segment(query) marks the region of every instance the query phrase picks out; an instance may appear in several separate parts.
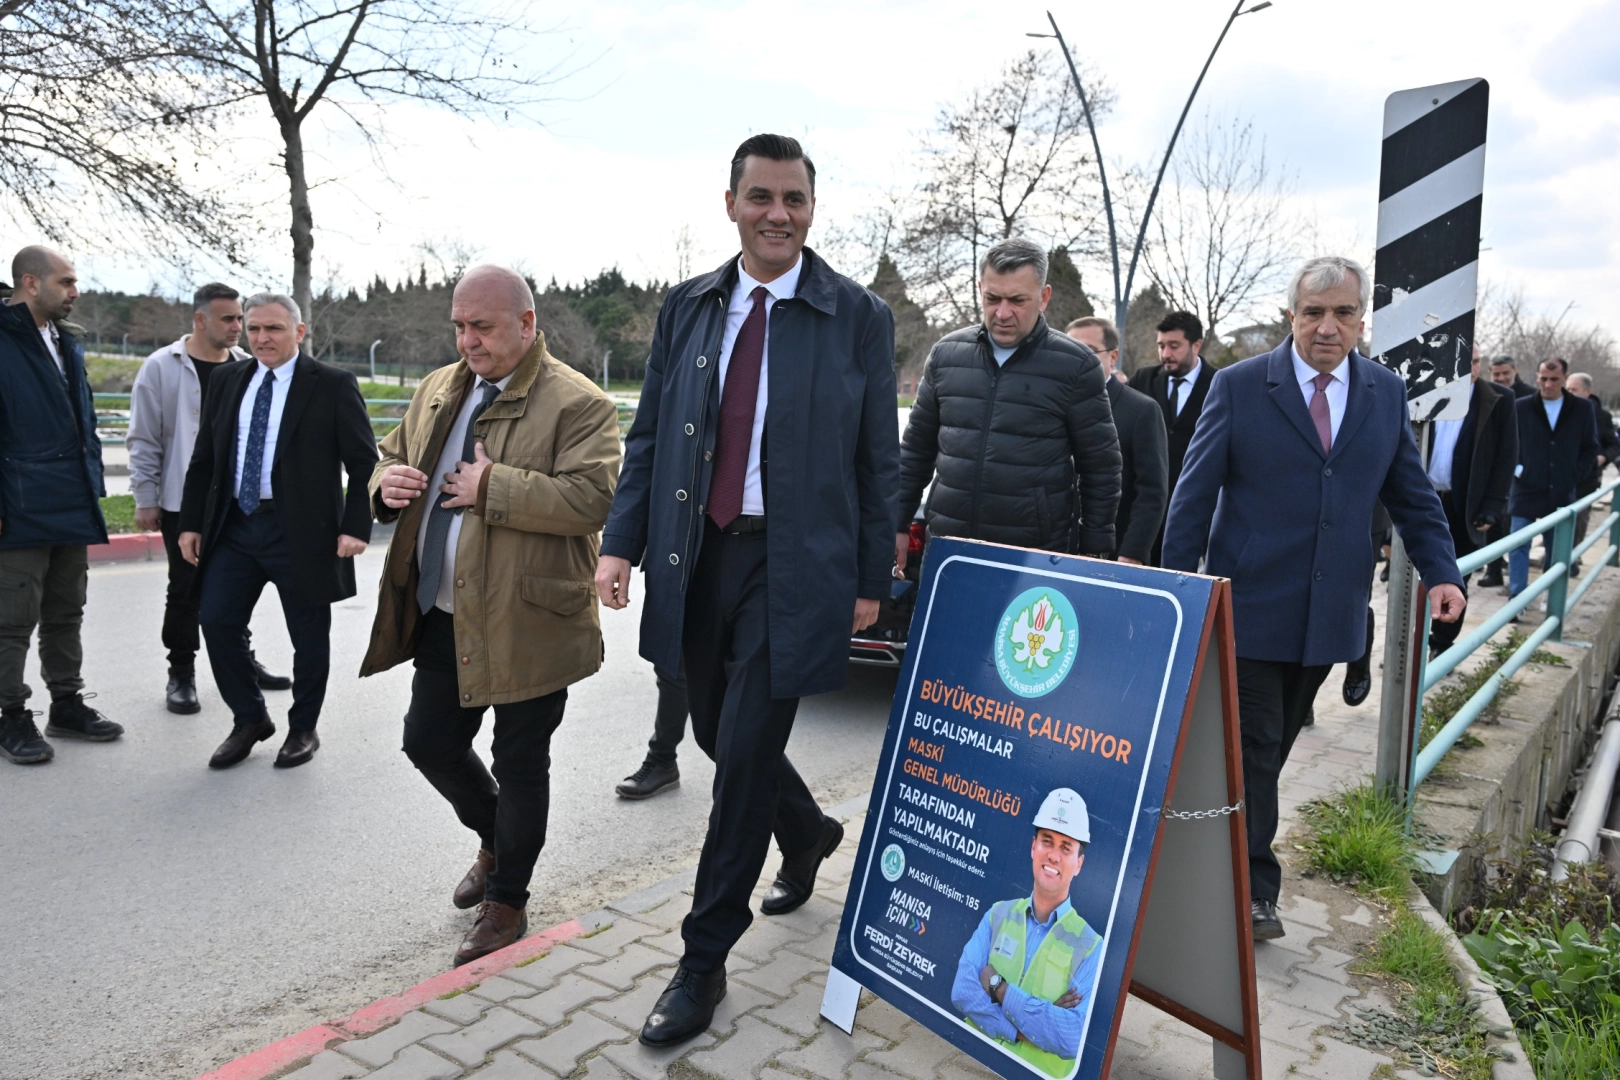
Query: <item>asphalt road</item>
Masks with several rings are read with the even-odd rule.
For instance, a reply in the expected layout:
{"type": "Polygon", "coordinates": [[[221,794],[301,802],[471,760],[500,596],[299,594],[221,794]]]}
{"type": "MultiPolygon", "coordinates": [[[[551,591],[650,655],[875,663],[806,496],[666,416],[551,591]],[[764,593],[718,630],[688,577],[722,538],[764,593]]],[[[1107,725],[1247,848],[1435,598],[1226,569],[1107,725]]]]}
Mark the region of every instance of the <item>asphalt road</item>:
{"type": "MultiPolygon", "coordinates": [[[[323,747],[311,765],[285,772],[270,767],[281,733],[233,771],[211,772],[205,765],[230,721],[203,663],[200,714],[181,718],[162,709],[166,657],[158,639],[166,570],[159,562],[93,568],[85,633],[87,683],[98,707],[128,730],[113,744],[58,742],[55,762],[34,768],[0,765],[0,941],[0,1075],[9,1080],[194,1076],[225,1060],[444,971],[470,916],[451,907],[450,895],[478,845],[398,749],[411,672],[406,667],[362,681],[355,676],[369,631],[381,546],[360,558],[361,595],[334,608],[333,674],[322,723],[323,747]]],[[[530,926],[541,929],[695,864],[707,818],[712,768],[689,741],[682,746],[683,787],[647,803],[627,803],[612,796],[613,784],[640,763],[657,695],[650,667],[635,654],[640,607],[605,615],[607,662],[603,672],[573,688],[553,753],[551,834],[532,887],[530,926]]],[[[856,796],[870,786],[895,679],[890,673],[857,668],[844,692],[806,700],[800,710],[789,753],[825,805],[856,796]]],[[[290,672],[290,650],[273,588],[259,606],[253,629],[259,656],[273,671],[290,672]]],[[[283,731],[287,693],[270,695],[273,715],[283,731]]],[[[479,746],[488,756],[488,723],[479,746]]]]}

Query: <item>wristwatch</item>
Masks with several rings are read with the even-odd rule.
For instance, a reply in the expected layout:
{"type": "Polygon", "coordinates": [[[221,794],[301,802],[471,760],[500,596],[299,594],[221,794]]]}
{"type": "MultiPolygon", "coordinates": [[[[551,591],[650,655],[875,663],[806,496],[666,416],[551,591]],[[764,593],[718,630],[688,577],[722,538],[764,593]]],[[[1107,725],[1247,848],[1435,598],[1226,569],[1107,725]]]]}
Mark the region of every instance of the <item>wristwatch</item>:
{"type": "Polygon", "coordinates": [[[992,994],[1005,984],[1006,980],[998,973],[993,973],[989,980],[989,989],[992,994]]]}

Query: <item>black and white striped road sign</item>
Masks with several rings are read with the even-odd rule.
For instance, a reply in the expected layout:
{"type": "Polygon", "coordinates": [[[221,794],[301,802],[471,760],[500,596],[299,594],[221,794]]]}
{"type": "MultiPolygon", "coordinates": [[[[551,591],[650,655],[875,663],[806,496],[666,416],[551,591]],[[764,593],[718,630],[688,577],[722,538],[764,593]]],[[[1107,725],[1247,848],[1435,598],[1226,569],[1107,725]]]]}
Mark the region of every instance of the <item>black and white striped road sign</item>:
{"type": "Polygon", "coordinates": [[[1459,419],[1466,415],[1469,364],[1473,347],[1489,86],[1482,78],[1395,92],[1385,100],[1371,343],[1372,356],[1405,378],[1413,420],[1459,419]]]}

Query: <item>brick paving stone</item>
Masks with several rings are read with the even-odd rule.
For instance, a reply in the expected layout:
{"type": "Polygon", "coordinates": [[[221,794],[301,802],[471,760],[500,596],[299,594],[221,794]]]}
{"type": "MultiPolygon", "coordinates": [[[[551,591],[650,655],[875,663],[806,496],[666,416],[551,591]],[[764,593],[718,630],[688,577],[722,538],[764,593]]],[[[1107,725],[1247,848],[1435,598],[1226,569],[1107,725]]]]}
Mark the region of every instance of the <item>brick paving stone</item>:
{"type": "Polygon", "coordinates": [[[1322,945],[1315,948],[1316,960],[1298,965],[1297,970],[1307,972],[1332,981],[1349,984],[1349,976],[1347,966],[1357,958],[1322,945]]]}
{"type": "Polygon", "coordinates": [[[1323,1052],[1313,1060],[1300,1064],[1293,1075],[1318,1080],[1345,1080],[1350,1077],[1368,1077],[1381,1066],[1388,1066],[1393,1070],[1393,1061],[1390,1057],[1331,1039],[1322,1039],[1323,1052]]]}
{"type": "Polygon", "coordinates": [[[740,1016],[775,1003],[776,999],[752,987],[733,981],[729,981],[725,998],[717,1005],[709,1030],[723,1036],[730,1032],[740,1016]]]}
{"type": "Polygon", "coordinates": [[[757,917],[748,931],[732,950],[734,955],[740,955],[758,963],[768,962],[779,949],[792,943],[800,943],[816,935],[819,927],[808,924],[801,928],[786,920],[792,919],[790,915],[776,918],[757,917]]]}
{"type": "Polygon", "coordinates": [[[464,1072],[462,1066],[437,1055],[420,1046],[412,1045],[404,1048],[393,1062],[369,1076],[367,1080],[457,1080],[464,1072]]]}
{"type": "Polygon", "coordinates": [[[686,1060],[694,1067],[725,1080],[752,1080],[756,1069],[780,1053],[798,1047],[800,1039],[753,1017],[744,1015],[738,1018],[736,1033],[715,1047],[692,1054],[686,1060]]]}
{"type": "Polygon", "coordinates": [[[403,1048],[428,1036],[456,1030],[458,1026],[450,1021],[418,1011],[404,1014],[399,1023],[365,1038],[353,1040],[340,1044],[334,1048],[345,1055],[375,1068],[385,1065],[403,1048]]]}
{"type": "Polygon", "coordinates": [[[552,1080],[551,1074],[523,1058],[510,1050],[502,1050],[495,1054],[491,1064],[469,1075],[469,1080],[552,1080]]]}
{"type": "Polygon", "coordinates": [[[590,1011],[633,1032],[639,1032],[646,1018],[668,985],[670,972],[648,974],[630,993],[622,993],[607,999],[596,1002],[589,1006],[590,1011]]]}
{"type": "Polygon", "coordinates": [[[820,1029],[819,1008],[824,992],[824,978],[817,977],[795,984],[790,997],[780,1003],[761,1009],[755,1014],[766,1021],[805,1037],[815,1034],[820,1029]]]}
{"type": "Polygon", "coordinates": [[[828,1023],[810,1041],[798,1048],[778,1054],[775,1060],[778,1064],[799,1072],[807,1072],[827,1080],[842,1080],[848,1069],[862,1053],[887,1048],[887,1042],[873,1033],[857,1028],[852,1037],[828,1023]]]}
{"type": "Polygon", "coordinates": [[[627,1041],[632,1036],[620,1027],[582,1010],[572,1016],[568,1024],[536,1039],[527,1039],[513,1045],[513,1049],[561,1076],[566,1076],[573,1072],[581,1058],[607,1043],[627,1041]]]}
{"type": "Polygon", "coordinates": [[[958,1053],[951,1044],[921,1025],[914,1024],[904,1040],[891,1049],[875,1051],[866,1055],[864,1060],[873,1065],[919,1080],[932,1080],[936,1066],[958,1053]]]}
{"type": "Polygon", "coordinates": [[[1207,1080],[1213,1076],[1213,1043],[1208,1037],[1177,1024],[1173,1029],[1168,1026],[1158,1029],[1152,1053],[1110,1069],[1110,1080],[1207,1080]]]}
{"type": "MultiPolygon", "coordinates": [[[[872,999],[858,1008],[855,1024],[882,1036],[890,1042],[896,1042],[903,1038],[911,1022],[897,1009],[883,1000],[872,999]]],[[[869,996],[869,992],[863,991],[863,997],[869,996]]]]}
{"type": "Polygon", "coordinates": [[[563,976],[554,987],[531,998],[513,1000],[509,1007],[519,1013],[548,1027],[555,1027],[563,1024],[568,1015],[589,1003],[615,996],[612,989],[572,971],[563,976]]]}
{"type": "Polygon", "coordinates": [[[370,1070],[365,1066],[333,1051],[327,1050],[314,1056],[307,1065],[285,1076],[282,1080],[355,1080],[366,1075],[370,1070]]]}
{"type": "Polygon", "coordinates": [[[691,909],[691,900],[689,896],[677,890],[667,899],[655,907],[643,912],[631,913],[636,920],[655,928],[678,930],[682,922],[691,909]]]}
{"type": "Polygon", "coordinates": [[[716,1042],[716,1036],[710,1032],[704,1032],[693,1039],[671,1048],[655,1049],[644,1046],[635,1040],[607,1045],[601,1050],[601,1057],[608,1059],[624,1074],[637,1080],[666,1080],[669,1064],[694,1051],[707,1048],[716,1042]]]}
{"type": "MultiPolygon", "coordinates": [[[[1273,1000],[1263,1004],[1261,1008],[1261,1026],[1264,1043],[1289,1047],[1308,1053],[1314,1052],[1320,1040],[1315,1034],[1316,1030],[1333,1022],[1315,1013],[1308,1012],[1282,1000],[1273,1000]]],[[[1264,1047],[1265,1052],[1270,1052],[1272,1045],[1264,1047]]]]}
{"type": "Polygon", "coordinates": [[[828,961],[815,959],[785,949],[780,951],[769,961],[756,968],[735,974],[734,978],[779,997],[789,996],[793,991],[794,985],[810,974],[824,974],[828,967],[828,961]]]}
{"type": "Polygon", "coordinates": [[[603,957],[613,957],[618,955],[626,946],[642,937],[655,935],[663,931],[665,927],[655,927],[623,915],[616,915],[615,920],[609,927],[589,936],[572,939],[568,944],[603,957]]]}
{"type": "Polygon", "coordinates": [[[685,945],[678,926],[672,929],[640,939],[640,944],[664,952],[677,959],[681,957],[684,952],[685,945]]]}
{"type": "Polygon", "coordinates": [[[424,1011],[443,1018],[459,1025],[466,1025],[476,1022],[486,1010],[492,1007],[490,1002],[476,995],[462,993],[454,996],[429,1002],[422,1007],[424,1011]]]}
{"type": "Polygon", "coordinates": [[[603,1056],[599,1055],[586,1060],[581,1080],[624,1080],[625,1075],[610,1061],[603,1056]]]}
{"type": "Polygon", "coordinates": [[[1347,997],[1357,996],[1357,991],[1343,983],[1325,979],[1307,972],[1297,970],[1292,973],[1295,981],[1288,994],[1288,1001],[1300,1009],[1319,1014],[1331,1020],[1340,1019],[1340,1003],[1347,997]]]}
{"type": "Polygon", "coordinates": [[[492,1002],[500,1003],[514,997],[533,996],[536,992],[536,987],[497,975],[489,978],[475,987],[471,988],[468,992],[492,1002]]]}
{"type": "Polygon", "coordinates": [[[596,962],[601,958],[594,953],[576,949],[566,944],[560,944],[536,960],[521,966],[511,968],[502,973],[503,977],[516,980],[541,990],[550,989],[565,974],[584,964],[596,962]]]}
{"type": "Polygon", "coordinates": [[[839,926],[836,920],[829,923],[813,936],[803,941],[788,942],[784,947],[792,951],[819,961],[824,965],[829,964],[839,926]]]}
{"type": "Polygon", "coordinates": [[[533,1021],[502,1007],[492,1008],[478,1023],[452,1033],[434,1036],[422,1041],[426,1046],[455,1059],[470,1067],[482,1063],[492,1051],[520,1037],[540,1033],[541,1027],[533,1021]]]}
{"type": "Polygon", "coordinates": [[[944,1061],[936,1068],[936,1080],[998,1080],[998,1075],[968,1055],[958,1052],[955,1056],[944,1061]]]}
{"type": "Polygon", "coordinates": [[[639,977],[653,970],[667,967],[672,969],[676,961],[669,954],[654,950],[638,942],[626,944],[621,952],[609,960],[581,967],[575,972],[624,992],[634,989],[639,977]]]}

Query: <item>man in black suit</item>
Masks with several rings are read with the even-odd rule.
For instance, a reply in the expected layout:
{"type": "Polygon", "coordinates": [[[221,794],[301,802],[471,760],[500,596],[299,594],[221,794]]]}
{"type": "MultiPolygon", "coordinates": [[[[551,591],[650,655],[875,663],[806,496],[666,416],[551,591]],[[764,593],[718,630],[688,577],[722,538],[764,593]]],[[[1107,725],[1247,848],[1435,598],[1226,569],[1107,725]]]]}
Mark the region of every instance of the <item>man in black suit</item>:
{"type": "MultiPolygon", "coordinates": [[[[1620,459],[1620,435],[1616,431],[1614,419],[1598,397],[1592,395],[1593,385],[1592,377],[1586,373],[1571,373],[1565,387],[1570,393],[1587,401],[1594,411],[1599,445],[1599,452],[1594,465],[1577,489],[1577,498],[1591,494],[1601,486],[1604,469],[1611,463],[1620,459]]],[[[1578,545],[1585,537],[1588,529],[1591,510],[1590,506],[1577,514],[1574,542],[1578,545]]],[[[1582,566],[1578,558],[1571,569],[1577,574],[1582,566]]]]}
{"type": "MultiPolygon", "coordinates": [[[[1585,400],[1564,392],[1568,364],[1559,357],[1544,359],[1538,369],[1538,394],[1515,401],[1519,443],[1519,467],[1510,493],[1510,532],[1515,532],[1575,500],[1578,486],[1594,466],[1600,448],[1594,412],[1585,400]]],[[[1515,596],[1528,585],[1530,543],[1526,543],[1509,553],[1509,596],[1515,596]]],[[[1548,553],[1550,559],[1549,533],[1543,537],[1548,553]]]]}
{"type": "MultiPolygon", "coordinates": [[[[1524,382],[1519,376],[1516,360],[1510,355],[1500,355],[1490,360],[1490,382],[1515,399],[1533,396],[1537,393],[1536,388],[1524,382]]],[[[1489,563],[1479,583],[1481,587],[1503,587],[1507,566],[1506,558],[1498,558],[1489,563]]],[[[1486,534],[1486,541],[1494,543],[1508,535],[1508,518],[1504,518],[1486,534]]],[[[1475,362],[1478,363],[1479,349],[1475,346],[1475,362]]]]}
{"type": "MultiPolygon", "coordinates": [[[[1507,520],[1507,503],[1519,455],[1518,432],[1512,389],[1480,378],[1480,362],[1476,351],[1471,374],[1472,384],[1467,414],[1463,419],[1436,421],[1428,425],[1426,461],[1429,478],[1439,495],[1459,559],[1490,542],[1489,534],[1507,520]]],[[[1461,620],[1433,623],[1430,636],[1430,648],[1440,652],[1454,644],[1463,625],[1461,620]]],[[[1469,575],[1463,575],[1462,590],[1466,599],[1469,575]]]]}
{"type": "Polygon", "coordinates": [[[1119,357],[1120,334],[1110,321],[1092,315],[1073,320],[1066,328],[1066,333],[1092,350],[1102,364],[1122,458],[1121,498],[1115,521],[1115,555],[1119,562],[1141,565],[1150,561],[1168,504],[1167,437],[1163,413],[1151,399],[1114,377],[1119,357]]]}
{"type": "MultiPolygon", "coordinates": [[[[1167,431],[1167,469],[1169,498],[1173,498],[1184,460],[1205,401],[1215,371],[1200,358],[1204,328],[1199,318],[1190,311],[1172,311],[1156,327],[1160,364],[1138,369],[1130,379],[1131,387],[1155,400],[1162,409],[1167,431]]],[[[1151,565],[1160,565],[1163,536],[1162,528],[1152,550],[1151,565]]]]}
{"type": "Polygon", "coordinates": [[[246,332],[254,360],[227,363],[210,381],[181,503],[179,544],[183,557],[199,568],[200,620],[216,684],[233,714],[234,728],[212,757],[209,767],[226,769],[246,759],[254,744],[276,733],[258,684],[244,630],[266,582],[276,584],[295,654],[289,734],[274,764],[287,768],[308,762],[320,745],[315,729],[324,698],[330,662],[330,604],[356,595],[353,557],[365,551],[370,535],[369,479],[378,451],[355,376],[300,354],[306,330],[295,302],[284,295],[261,293],[244,302],[246,332]]]}

